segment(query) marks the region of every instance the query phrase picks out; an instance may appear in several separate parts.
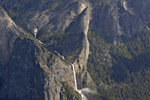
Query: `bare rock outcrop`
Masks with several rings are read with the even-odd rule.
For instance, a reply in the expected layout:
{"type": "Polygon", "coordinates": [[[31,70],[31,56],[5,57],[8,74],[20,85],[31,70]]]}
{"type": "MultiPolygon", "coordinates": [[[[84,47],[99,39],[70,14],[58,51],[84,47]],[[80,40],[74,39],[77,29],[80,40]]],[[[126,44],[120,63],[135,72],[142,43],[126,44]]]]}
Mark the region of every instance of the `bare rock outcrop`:
{"type": "Polygon", "coordinates": [[[74,86],[74,82],[73,71],[71,65],[61,59],[56,55],[55,54],[48,51],[39,43],[29,39],[25,38],[21,39],[22,38],[18,38],[15,42],[10,60],[9,61],[4,67],[5,67],[4,73],[2,77],[3,81],[1,85],[0,94],[0,99],[3,100],[18,100],[16,99],[23,100],[62,100],[62,97],[71,98],[73,99],[71,100],[80,100],[80,95],[79,95],[73,90],[74,86]],[[69,90],[67,91],[68,95],[64,96],[63,92],[65,92],[66,91],[69,86],[71,90],[72,88],[72,91],[68,93],[69,90]],[[67,84],[67,87],[64,87],[64,84],[67,84]],[[61,89],[64,88],[63,90],[61,89]]]}
{"type": "Polygon", "coordinates": [[[14,42],[16,39],[21,33],[21,31],[18,27],[8,15],[4,9],[0,6],[0,52],[1,50],[0,55],[0,64],[4,64],[9,60],[10,54],[11,54],[14,42]]]}

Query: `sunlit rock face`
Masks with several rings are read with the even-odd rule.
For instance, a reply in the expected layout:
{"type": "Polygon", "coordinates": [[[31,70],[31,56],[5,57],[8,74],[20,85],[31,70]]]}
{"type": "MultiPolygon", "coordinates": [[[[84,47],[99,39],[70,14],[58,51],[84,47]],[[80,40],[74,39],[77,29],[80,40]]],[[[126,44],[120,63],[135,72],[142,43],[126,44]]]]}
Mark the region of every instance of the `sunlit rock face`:
{"type": "MultiPolygon", "coordinates": [[[[58,56],[48,51],[39,43],[35,41],[28,39],[22,39],[18,38],[15,42],[12,54],[9,61],[4,67],[6,67],[3,73],[6,73],[0,76],[1,80],[0,80],[2,83],[0,89],[0,99],[3,100],[14,100],[18,99],[23,100],[60,100],[63,96],[67,98],[63,93],[67,90],[61,88],[64,88],[63,83],[68,85],[68,87],[74,88],[74,80],[73,71],[71,65],[71,64],[61,60],[58,56]]],[[[75,96],[76,92],[74,92],[75,94],[71,96],[72,100],[80,100],[80,96],[75,96]]]]}
{"type": "Polygon", "coordinates": [[[57,55],[51,52],[45,48],[45,44],[44,44],[39,40],[36,39],[36,35],[38,33],[38,29],[33,29],[35,36],[31,36],[28,32],[26,32],[21,28],[17,25],[15,23],[8,15],[2,7],[0,9],[0,37],[0,51],[1,49],[0,56],[0,99],[3,100],[17,100],[15,99],[24,100],[63,100],[71,98],[73,100],[81,100],[81,96],[72,89],[74,88],[74,79],[71,64],[65,61],[57,55]],[[68,88],[73,90],[73,91],[69,92],[68,88]],[[65,95],[66,92],[69,95],[65,95]]]}
{"type": "Polygon", "coordinates": [[[149,28],[149,21],[147,19],[149,16],[148,11],[149,11],[147,6],[149,3],[150,2],[146,0],[142,1],[138,0],[139,1],[129,0],[107,0],[99,6],[95,7],[93,10],[92,18],[91,29],[101,32],[101,34],[108,38],[109,41],[120,41],[120,39],[119,37],[123,35],[124,36],[130,37],[144,29],[149,28]],[[144,17],[141,13],[146,14],[144,17]],[[147,22],[143,20],[147,20],[148,22],[147,22]]]}

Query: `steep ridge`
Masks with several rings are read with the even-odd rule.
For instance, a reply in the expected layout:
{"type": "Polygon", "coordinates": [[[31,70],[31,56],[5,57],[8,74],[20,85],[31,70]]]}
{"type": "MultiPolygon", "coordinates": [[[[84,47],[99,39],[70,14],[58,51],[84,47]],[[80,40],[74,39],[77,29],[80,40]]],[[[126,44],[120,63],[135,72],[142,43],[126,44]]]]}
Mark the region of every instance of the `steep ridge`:
{"type": "MultiPolygon", "coordinates": [[[[132,58],[132,52],[128,51],[129,48],[127,46],[130,44],[126,44],[126,41],[134,38],[137,34],[142,33],[143,35],[143,30],[149,30],[150,25],[149,12],[149,8],[150,0],[137,0],[135,3],[135,0],[73,0],[65,0],[61,1],[45,0],[36,0],[42,3],[36,3],[36,6],[33,6],[35,1],[28,1],[24,2],[29,6],[29,9],[23,8],[21,16],[15,15],[17,12],[15,12],[16,6],[12,5],[13,7],[8,8],[9,15],[15,16],[13,18],[28,31],[36,37],[31,37],[34,39],[41,45],[48,50],[53,51],[58,55],[61,60],[65,60],[73,64],[69,70],[73,70],[72,74],[72,78],[73,82],[71,83],[73,88],[85,99],[89,99],[86,92],[93,93],[95,92],[89,90],[92,88],[95,82],[99,90],[100,97],[105,99],[102,93],[101,87],[104,87],[108,91],[115,86],[113,83],[114,81],[111,75],[109,76],[110,73],[114,75],[118,78],[120,75],[113,70],[116,68],[115,62],[121,62],[117,66],[121,66],[121,63],[132,58]],[[87,62],[91,69],[87,71],[87,62]],[[125,54],[125,59],[121,60],[120,56],[123,58],[125,54]],[[91,63],[88,63],[89,58],[91,63]],[[116,55],[121,52],[117,57],[116,55]],[[115,50],[115,56],[113,54],[115,50]],[[92,78],[95,78],[93,82],[92,78]],[[90,36],[88,35],[90,31],[90,36]],[[15,13],[11,13],[14,11],[15,13]]],[[[131,45],[136,48],[130,48],[131,50],[133,49],[138,50],[134,52],[141,52],[140,46],[131,45]]],[[[49,90],[46,90],[45,95],[46,95],[46,99],[50,98],[49,94],[49,90]]],[[[49,85],[49,79],[46,79],[45,90],[49,85]]],[[[139,45],[145,38],[145,36],[143,40],[139,38],[139,45]]],[[[9,0],[1,0],[7,2],[9,6],[9,0]]],[[[144,45],[142,49],[148,46],[144,45]]],[[[60,93],[63,94],[62,90],[60,93]]],[[[5,6],[7,9],[7,4],[5,6]]],[[[117,70],[121,71],[119,68],[117,70]]],[[[54,91],[52,93],[56,94],[54,91]]],[[[145,43],[148,44],[148,42],[145,43]]],[[[107,100],[107,94],[106,97],[107,100]]]]}
{"type": "Polygon", "coordinates": [[[8,60],[12,51],[13,45],[16,38],[22,33],[21,29],[18,28],[18,27],[8,15],[2,7],[0,5],[0,52],[1,50],[0,55],[0,64],[5,64],[8,60]]]}
{"type": "MultiPolygon", "coordinates": [[[[86,66],[87,60],[88,60],[89,52],[89,47],[90,47],[87,35],[88,35],[89,25],[91,18],[91,11],[92,9],[90,4],[88,3],[86,4],[81,4],[81,5],[85,5],[84,11],[85,10],[86,10],[85,13],[85,15],[84,15],[81,23],[83,32],[84,33],[83,44],[82,43],[83,47],[79,56],[79,60],[80,66],[82,69],[83,71],[83,68],[81,67],[86,66]]],[[[82,9],[82,6],[81,7],[80,9],[82,9]]]]}
{"type": "MultiPolygon", "coordinates": [[[[73,70],[74,82],[74,87],[77,92],[81,95],[82,99],[83,100],[87,100],[86,96],[82,93],[82,90],[78,90],[77,84],[76,73],[74,64],[71,64],[73,70]]],[[[44,100],[49,100],[50,99],[49,95],[49,91],[46,91],[45,94],[46,99],[44,100]]],[[[54,51],[58,56],[64,60],[67,60],[63,57],[65,56],[62,56],[59,52],[55,51],[54,51]]],[[[38,31],[37,27],[36,29],[35,27],[33,33],[34,31],[34,34],[35,38],[36,38],[38,31]]],[[[80,12],[81,12],[85,9],[83,7],[85,7],[85,5],[83,4],[81,4],[82,7],[79,11],[80,12]]],[[[47,86],[51,83],[49,83],[49,80],[46,80],[45,90],[46,88],[47,90],[47,86]]],[[[39,40],[38,39],[39,43],[40,43],[44,45],[46,45],[44,43],[39,40]]],[[[90,93],[91,90],[87,88],[88,89],[84,89],[84,91],[89,91],[90,93]]],[[[52,99],[57,99],[55,97],[52,99]]],[[[88,28],[88,27],[87,26],[87,28],[88,28]]],[[[87,36],[86,37],[87,39],[87,36]]],[[[87,41],[88,43],[88,40],[87,41]]]]}
{"type": "Polygon", "coordinates": [[[66,100],[64,99],[80,100],[80,95],[73,90],[74,84],[74,78],[72,69],[71,65],[70,65],[61,58],[59,58],[56,54],[49,51],[45,48],[45,44],[41,42],[42,41],[36,39],[38,33],[38,29],[34,27],[33,31],[35,36],[35,38],[31,35],[28,33],[26,33],[13,22],[2,7],[0,9],[0,30],[1,28],[0,48],[1,49],[0,55],[3,59],[0,59],[1,63],[0,64],[0,99],[3,100],[17,100],[15,99],[24,100],[66,100]],[[5,55],[6,57],[8,56],[4,53],[9,53],[8,58],[4,60],[5,55]],[[4,56],[1,55],[3,54],[4,56]]]}
{"type": "Polygon", "coordinates": [[[86,80],[88,84],[91,84],[92,80],[86,69],[86,64],[88,59],[89,53],[89,47],[90,47],[88,39],[88,34],[89,26],[91,18],[92,11],[92,7],[90,3],[87,1],[81,0],[77,2],[71,4],[71,7],[73,4],[73,6],[70,11],[69,9],[71,9],[67,6],[68,9],[62,11],[62,13],[58,12],[60,11],[55,12],[51,12],[48,10],[43,11],[45,12],[39,12],[34,15],[31,19],[27,26],[29,26],[29,29],[33,32],[31,33],[36,34],[37,32],[34,32],[34,28],[35,26],[37,31],[38,29],[38,34],[36,36],[47,45],[48,48],[54,48],[54,50],[58,51],[66,58],[74,63],[75,67],[76,72],[77,70],[77,77],[78,75],[77,82],[78,80],[79,85],[77,85],[81,88],[84,77],[88,80],[86,80]],[[56,40],[56,45],[51,43],[55,43],[55,41],[52,41],[54,36],[55,39],[55,35],[57,35],[61,37],[61,39],[58,38],[58,44],[56,40]],[[48,37],[52,38],[47,41],[46,38],[48,37]],[[80,74],[78,73],[84,73],[80,76],[78,76],[80,74]],[[72,61],[72,58],[74,60],[76,61],[72,61]],[[76,57],[72,56],[75,55],[76,57]],[[63,36],[64,34],[64,38],[63,36]]]}
{"type": "Polygon", "coordinates": [[[126,11],[133,15],[135,15],[128,7],[128,2],[125,0],[123,0],[122,3],[123,6],[126,11]]]}
{"type": "Polygon", "coordinates": [[[50,52],[37,40],[33,40],[29,38],[23,37],[25,38],[18,38],[15,42],[13,49],[13,51],[11,57],[6,65],[4,66],[6,75],[4,73],[2,78],[4,81],[0,90],[0,99],[3,100],[16,100],[14,99],[27,100],[66,100],[61,98],[66,98],[74,100],[80,100],[80,96],[74,91],[73,90],[69,93],[66,91],[68,86],[69,87],[73,89],[74,85],[74,78],[72,68],[68,63],[64,61],[56,55],[55,54],[50,52]],[[67,87],[63,87],[65,86],[62,84],[67,84],[67,87]],[[67,96],[63,93],[67,93],[68,95],[67,96]],[[17,77],[19,76],[20,78],[17,77]]]}
{"type": "MultiPolygon", "coordinates": [[[[87,70],[86,66],[87,68],[87,63],[90,50],[89,51],[90,45],[89,46],[88,36],[89,26],[91,18],[92,11],[92,7],[89,2],[79,2],[81,3],[79,9],[79,13],[83,13],[81,12],[84,11],[85,15],[83,15],[81,22],[82,28],[84,35],[82,42],[82,49],[79,55],[78,62],[75,61],[74,65],[73,63],[72,66],[74,70],[74,72],[75,74],[77,70],[78,74],[80,74],[82,75],[77,77],[81,77],[77,80],[76,79],[76,74],[74,75],[75,77],[76,82],[75,80],[76,83],[77,81],[76,86],[76,90],[81,94],[82,100],[88,100],[84,93],[82,92],[85,91],[88,93],[93,93],[91,94],[95,93],[94,94],[96,93],[92,91],[88,88],[78,89],[78,85],[78,83],[80,87],[79,88],[82,88],[82,84],[81,83],[82,81],[87,81],[87,80],[91,81],[92,81],[91,77],[89,75],[88,78],[86,78],[86,80],[83,80],[85,76],[86,77],[87,77],[86,75],[88,74],[87,70]],[[74,69],[77,68],[79,69],[74,69]]],[[[90,82],[90,86],[92,83],[93,82],[90,82]]],[[[87,84],[89,84],[88,82],[87,84]]]]}
{"type": "Polygon", "coordinates": [[[76,59],[74,63],[76,70],[78,79],[77,80],[78,85],[79,87],[77,88],[82,88],[82,85],[83,81],[87,81],[86,85],[87,84],[91,84],[92,80],[88,73],[86,69],[87,65],[87,62],[90,50],[89,49],[90,47],[88,39],[88,34],[89,26],[91,18],[92,11],[92,7],[89,2],[80,2],[79,12],[84,12],[84,15],[82,17],[80,25],[81,23],[81,30],[82,30],[84,34],[82,42],[82,48],[80,54],[79,53],[79,58],[77,58],[77,61],[76,59]],[[87,80],[82,80],[85,79],[87,80]]]}
{"type": "MultiPolygon", "coordinates": [[[[88,100],[84,93],[96,94],[96,91],[93,91],[88,88],[78,89],[78,85],[76,76],[76,72],[74,64],[70,64],[72,67],[74,79],[74,88],[81,96],[82,100],[88,100]]],[[[60,55],[60,53],[56,51],[54,51],[58,56],[64,60],[67,60],[63,57],[65,56],[60,55]]]]}

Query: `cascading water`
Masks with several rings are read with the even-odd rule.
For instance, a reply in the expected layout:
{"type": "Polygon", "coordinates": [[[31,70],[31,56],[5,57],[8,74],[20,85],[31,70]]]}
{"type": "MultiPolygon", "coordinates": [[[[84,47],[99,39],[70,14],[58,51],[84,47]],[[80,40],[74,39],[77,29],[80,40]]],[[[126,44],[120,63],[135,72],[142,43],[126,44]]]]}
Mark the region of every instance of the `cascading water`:
{"type": "Polygon", "coordinates": [[[36,27],[34,30],[34,34],[35,38],[37,37],[38,29],[36,27]]]}
{"type": "MultiPolygon", "coordinates": [[[[74,64],[71,64],[73,71],[74,78],[75,90],[81,95],[82,99],[83,100],[88,100],[87,97],[82,93],[84,92],[94,94],[95,92],[90,90],[89,88],[84,88],[79,90],[77,86],[77,84],[76,73],[74,64]]],[[[58,56],[62,58],[63,57],[58,51],[54,51],[58,56]]],[[[64,59],[65,61],[65,58],[64,59]]]]}
{"type": "Polygon", "coordinates": [[[37,39],[38,28],[35,27],[33,31],[34,31],[34,35],[37,40],[38,40],[40,44],[45,45],[44,43],[37,39]]]}
{"type": "Polygon", "coordinates": [[[88,88],[84,88],[79,90],[77,86],[76,73],[74,64],[71,64],[73,71],[74,76],[74,80],[75,84],[74,82],[75,86],[75,90],[81,95],[82,99],[83,100],[88,100],[86,96],[85,96],[83,92],[94,94],[95,94],[95,91],[92,91],[88,88]]]}
{"type": "Polygon", "coordinates": [[[74,64],[71,64],[73,69],[74,78],[75,84],[75,90],[78,91],[77,86],[76,74],[74,64]]]}
{"type": "MultiPolygon", "coordinates": [[[[82,25],[82,29],[84,34],[83,43],[83,47],[79,56],[79,65],[86,68],[85,66],[86,66],[89,54],[89,49],[90,45],[88,40],[88,36],[87,33],[88,35],[89,26],[91,18],[91,14],[92,8],[89,2],[84,2],[80,4],[80,6],[79,13],[80,13],[85,10],[86,10],[85,15],[84,14],[83,19],[81,23],[82,25]]],[[[76,74],[75,68],[74,64],[71,64],[71,65],[73,69],[74,78],[75,86],[75,90],[81,95],[82,99],[83,100],[88,100],[84,93],[92,93],[90,94],[96,93],[92,91],[88,88],[84,88],[79,90],[77,85],[76,74]]]]}
{"type": "Polygon", "coordinates": [[[71,64],[71,65],[73,69],[74,78],[75,84],[74,82],[75,86],[75,90],[81,95],[82,99],[83,100],[87,100],[86,96],[82,93],[82,90],[78,90],[77,85],[76,74],[74,64],[71,64]]]}
{"type": "MultiPolygon", "coordinates": [[[[81,61],[80,65],[82,66],[86,66],[87,60],[88,60],[89,50],[89,43],[87,34],[88,34],[90,19],[91,21],[91,9],[93,8],[91,8],[89,3],[84,3],[86,4],[81,4],[81,6],[79,10],[79,14],[80,13],[86,9],[87,9],[85,16],[84,15],[82,23],[83,31],[85,36],[83,40],[83,48],[80,55],[80,61],[81,61]],[[83,65],[82,62],[85,62],[83,65]]],[[[75,89],[81,96],[82,100],[88,100],[84,93],[92,93],[90,94],[96,93],[92,91],[88,88],[78,89],[76,75],[75,67],[74,64],[71,64],[73,70],[75,89]]],[[[38,28],[35,27],[34,30],[34,34],[35,38],[37,38],[38,28]]],[[[64,56],[62,56],[59,52],[55,51],[54,51],[58,56],[65,60],[64,56]]],[[[46,44],[43,43],[39,40],[38,39],[39,43],[40,43],[44,45],[46,44]]]]}
{"type": "Polygon", "coordinates": [[[126,11],[133,15],[135,15],[128,7],[127,1],[125,0],[123,0],[122,3],[123,6],[126,11]]]}

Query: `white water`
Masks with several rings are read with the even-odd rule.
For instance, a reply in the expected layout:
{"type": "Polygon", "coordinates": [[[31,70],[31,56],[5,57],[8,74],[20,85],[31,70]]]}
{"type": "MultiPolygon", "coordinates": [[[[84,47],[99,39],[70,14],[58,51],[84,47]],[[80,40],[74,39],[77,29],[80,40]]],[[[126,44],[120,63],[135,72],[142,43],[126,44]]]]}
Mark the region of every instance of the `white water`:
{"type": "Polygon", "coordinates": [[[36,38],[40,44],[45,45],[44,43],[37,39],[37,37],[38,29],[37,28],[33,28],[35,29],[33,30],[35,38],[36,38]]]}
{"type": "Polygon", "coordinates": [[[128,8],[128,6],[127,1],[125,0],[123,0],[122,3],[123,6],[126,11],[133,15],[135,14],[128,8]]]}
{"type": "Polygon", "coordinates": [[[93,91],[88,88],[84,88],[80,90],[83,92],[94,94],[97,92],[95,91],[93,91]]]}
{"type": "Polygon", "coordinates": [[[38,31],[38,29],[36,27],[34,30],[35,39],[36,38],[38,31]]]}
{"type": "MultiPolygon", "coordinates": [[[[75,89],[81,96],[82,100],[88,100],[86,96],[81,92],[84,92],[93,94],[96,93],[92,91],[88,88],[84,88],[79,90],[77,86],[77,84],[76,73],[74,64],[71,64],[73,71],[74,79],[75,89]]],[[[57,55],[63,59],[65,59],[64,56],[61,55],[58,51],[54,51],[56,54],[57,52],[57,55]]]]}
{"type": "Polygon", "coordinates": [[[39,40],[38,40],[40,44],[45,45],[44,43],[39,40]]]}
{"type": "Polygon", "coordinates": [[[71,64],[73,69],[74,78],[75,84],[74,82],[75,86],[75,90],[78,91],[77,86],[76,74],[74,64],[71,64]]]}
{"type": "Polygon", "coordinates": [[[86,96],[82,93],[82,90],[78,90],[77,85],[76,74],[74,64],[71,64],[71,65],[73,69],[74,78],[75,84],[74,82],[75,86],[75,90],[81,95],[82,99],[83,100],[87,100],[86,96]]]}
{"type": "MultiPolygon", "coordinates": [[[[83,24],[83,31],[85,35],[83,44],[84,44],[83,50],[81,52],[80,58],[83,58],[81,59],[80,59],[82,63],[82,59],[84,63],[85,62],[86,63],[82,65],[82,66],[86,65],[87,59],[88,61],[89,49],[89,43],[87,34],[88,34],[90,19],[91,21],[91,8],[89,4],[81,4],[80,10],[79,13],[80,13],[85,9],[87,8],[87,11],[85,16],[84,16],[82,24],[83,24]]],[[[74,80],[75,84],[74,82],[75,86],[75,90],[81,95],[82,100],[88,100],[86,96],[85,97],[84,93],[92,93],[90,94],[96,93],[92,91],[88,88],[84,88],[79,90],[77,84],[76,73],[74,64],[71,64],[71,65],[73,69],[74,80]]],[[[57,55],[63,59],[65,59],[64,56],[62,56],[59,52],[55,51],[53,52],[57,53],[57,55]]],[[[38,30],[36,27],[34,30],[35,39],[36,38],[38,31],[38,30]]],[[[42,43],[39,39],[39,43],[43,44],[44,45],[46,44],[42,43]]]]}
{"type": "MultiPolygon", "coordinates": [[[[76,73],[74,64],[71,64],[73,71],[74,78],[75,90],[81,95],[82,99],[83,100],[87,100],[87,97],[81,92],[94,93],[88,88],[84,88],[80,90],[78,90],[77,84],[76,73]]],[[[63,59],[65,59],[64,56],[61,55],[58,51],[54,51],[56,54],[57,52],[57,55],[63,59]]]]}
{"type": "Polygon", "coordinates": [[[72,68],[73,68],[74,80],[75,84],[74,82],[75,86],[75,90],[81,95],[82,100],[88,100],[86,96],[85,96],[83,92],[93,94],[97,93],[95,92],[97,91],[93,91],[88,88],[84,88],[79,90],[77,86],[77,84],[76,73],[74,64],[71,64],[72,68]]]}
{"type": "Polygon", "coordinates": [[[63,59],[64,61],[65,59],[65,57],[61,55],[58,51],[54,51],[56,54],[57,52],[57,55],[63,59]]]}
{"type": "Polygon", "coordinates": [[[128,9],[126,0],[122,0],[124,1],[122,3],[125,10],[128,11],[128,9]]]}
{"type": "MultiPolygon", "coordinates": [[[[81,3],[80,6],[79,13],[80,13],[86,9],[86,10],[85,14],[86,13],[83,18],[82,23],[81,21],[83,31],[85,36],[83,40],[83,47],[79,56],[79,62],[80,66],[84,67],[84,65],[85,67],[88,59],[90,49],[89,51],[90,44],[89,46],[88,36],[87,33],[88,35],[89,26],[91,18],[91,14],[92,8],[89,2],[85,2],[87,3],[81,3]]],[[[71,64],[71,65],[73,69],[74,78],[75,86],[75,90],[81,95],[82,99],[83,100],[88,100],[86,96],[85,97],[84,93],[93,93],[91,94],[96,93],[92,91],[88,88],[84,88],[79,90],[77,84],[76,73],[74,64],[71,64]]]]}

